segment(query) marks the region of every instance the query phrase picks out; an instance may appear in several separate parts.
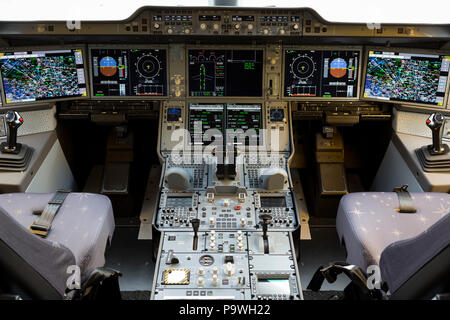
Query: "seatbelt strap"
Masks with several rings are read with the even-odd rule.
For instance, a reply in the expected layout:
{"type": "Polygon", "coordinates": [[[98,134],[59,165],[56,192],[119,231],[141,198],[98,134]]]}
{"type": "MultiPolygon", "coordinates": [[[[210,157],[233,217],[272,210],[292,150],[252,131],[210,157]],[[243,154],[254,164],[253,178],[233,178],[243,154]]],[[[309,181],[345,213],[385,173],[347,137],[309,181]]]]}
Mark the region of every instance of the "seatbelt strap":
{"type": "Polygon", "coordinates": [[[408,185],[403,185],[402,187],[398,187],[393,190],[397,195],[398,196],[399,204],[399,212],[402,213],[414,213],[416,212],[410,193],[407,191],[408,185]]]}
{"type": "Polygon", "coordinates": [[[52,222],[70,191],[57,191],[51,200],[47,204],[42,213],[36,221],[31,225],[30,230],[33,233],[41,237],[45,238],[48,234],[51,228],[52,222]]]}

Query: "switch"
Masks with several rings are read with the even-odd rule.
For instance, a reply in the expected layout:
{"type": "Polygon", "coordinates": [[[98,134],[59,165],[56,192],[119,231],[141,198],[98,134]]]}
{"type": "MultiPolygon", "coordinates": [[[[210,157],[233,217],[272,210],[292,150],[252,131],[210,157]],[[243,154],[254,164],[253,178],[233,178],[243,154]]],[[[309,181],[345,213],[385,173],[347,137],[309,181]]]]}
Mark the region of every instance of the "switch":
{"type": "Polygon", "coordinates": [[[242,208],[242,206],[238,205],[236,205],[235,208],[235,210],[241,210],[242,208]]]}
{"type": "Polygon", "coordinates": [[[241,218],[241,226],[244,227],[246,226],[246,219],[245,218],[241,218]]]}
{"type": "Polygon", "coordinates": [[[218,275],[219,270],[218,269],[217,267],[213,267],[212,273],[214,274],[212,275],[218,275]]]}
{"type": "Polygon", "coordinates": [[[216,274],[214,274],[212,278],[212,282],[213,286],[218,286],[219,282],[218,275],[216,274]]]}
{"type": "Polygon", "coordinates": [[[198,270],[198,274],[201,276],[203,276],[205,273],[205,271],[203,267],[200,267],[198,270]]]}
{"type": "Polygon", "coordinates": [[[197,285],[200,286],[204,286],[204,281],[203,277],[199,277],[197,281],[197,285]]]}
{"type": "Polygon", "coordinates": [[[234,274],[235,270],[235,269],[234,265],[230,262],[228,262],[225,266],[224,271],[227,276],[230,277],[234,274]]]}

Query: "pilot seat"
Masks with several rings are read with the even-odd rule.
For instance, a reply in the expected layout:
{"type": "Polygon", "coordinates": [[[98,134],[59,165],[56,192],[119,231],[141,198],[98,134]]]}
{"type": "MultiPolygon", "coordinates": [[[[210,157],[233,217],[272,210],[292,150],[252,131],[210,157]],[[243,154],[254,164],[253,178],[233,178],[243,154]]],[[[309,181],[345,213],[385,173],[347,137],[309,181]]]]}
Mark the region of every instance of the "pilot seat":
{"type": "Polygon", "coordinates": [[[46,236],[42,237],[32,233],[30,228],[49,203],[50,205],[56,194],[14,193],[0,195],[0,267],[3,271],[0,277],[0,290],[9,293],[13,292],[21,297],[44,299],[72,299],[79,295],[86,286],[97,285],[106,279],[117,278],[120,274],[116,271],[103,268],[105,261],[105,249],[107,244],[112,238],[115,226],[112,206],[110,200],[106,196],[87,193],[68,193],[61,203],[51,224],[51,228],[46,236]],[[77,283],[78,276],[78,287],[73,285],[77,283]]]}
{"type": "Polygon", "coordinates": [[[325,268],[321,266],[308,287],[316,292],[325,278],[332,283],[340,273],[345,273],[352,281],[352,289],[347,291],[351,299],[371,299],[375,298],[404,299],[431,299],[437,295],[449,293],[450,277],[448,271],[450,267],[450,194],[440,193],[409,193],[405,186],[390,192],[364,192],[348,194],[341,199],[336,220],[336,226],[340,241],[344,244],[347,252],[347,263],[337,262],[325,268]],[[377,268],[381,279],[377,277],[367,280],[377,268]]]}

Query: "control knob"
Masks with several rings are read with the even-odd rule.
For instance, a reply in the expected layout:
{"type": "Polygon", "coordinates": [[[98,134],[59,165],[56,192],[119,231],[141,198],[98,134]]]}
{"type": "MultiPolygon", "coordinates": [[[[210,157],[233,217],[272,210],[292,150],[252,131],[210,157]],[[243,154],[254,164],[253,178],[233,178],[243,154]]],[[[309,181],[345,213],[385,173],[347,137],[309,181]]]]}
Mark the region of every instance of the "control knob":
{"type": "Polygon", "coordinates": [[[233,275],[235,271],[235,267],[234,266],[231,262],[230,262],[226,263],[226,264],[224,268],[224,272],[228,277],[229,275],[229,277],[233,275]]]}

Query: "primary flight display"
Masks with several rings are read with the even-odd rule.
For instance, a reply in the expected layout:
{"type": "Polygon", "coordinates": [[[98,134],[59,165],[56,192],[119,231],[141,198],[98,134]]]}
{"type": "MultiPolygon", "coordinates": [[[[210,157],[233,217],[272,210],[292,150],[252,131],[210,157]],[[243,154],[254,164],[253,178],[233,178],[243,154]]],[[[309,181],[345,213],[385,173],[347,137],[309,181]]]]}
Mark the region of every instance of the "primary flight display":
{"type": "Polygon", "coordinates": [[[358,78],[360,58],[360,50],[285,50],[285,66],[284,97],[311,98],[356,98],[358,95],[358,78]]]}
{"type": "Polygon", "coordinates": [[[121,97],[132,96],[167,96],[166,75],[166,50],[150,49],[145,49],[91,48],[90,52],[91,56],[93,96],[98,97],[108,96],[111,97],[117,96],[121,97]]]}
{"type": "Polygon", "coordinates": [[[6,103],[19,103],[39,101],[59,98],[78,97],[86,96],[87,92],[85,74],[85,69],[83,59],[83,53],[81,49],[64,49],[62,50],[4,52],[0,53],[0,71],[5,99],[6,103]]]}
{"type": "Polygon", "coordinates": [[[434,54],[428,54],[374,51],[369,51],[368,55],[367,68],[364,90],[364,98],[383,100],[394,102],[416,103],[423,104],[440,106],[444,106],[445,94],[447,85],[450,62],[450,57],[434,54]]]}

